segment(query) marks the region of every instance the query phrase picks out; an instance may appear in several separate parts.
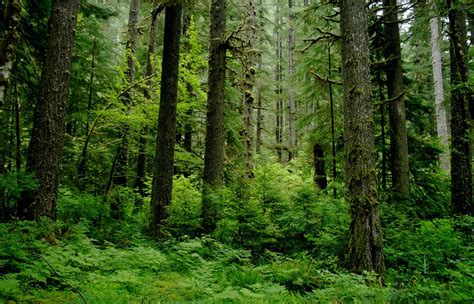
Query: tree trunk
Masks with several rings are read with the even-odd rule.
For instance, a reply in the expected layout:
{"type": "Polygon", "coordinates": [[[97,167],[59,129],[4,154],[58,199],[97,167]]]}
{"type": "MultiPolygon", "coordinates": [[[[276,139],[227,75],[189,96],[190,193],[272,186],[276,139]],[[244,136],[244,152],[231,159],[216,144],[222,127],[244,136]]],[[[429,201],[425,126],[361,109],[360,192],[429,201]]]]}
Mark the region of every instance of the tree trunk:
{"type": "Polygon", "coordinates": [[[350,207],[350,231],[349,254],[351,271],[358,273],[364,271],[374,271],[383,276],[385,272],[383,253],[383,248],[376,185],[374,150],[374,125],[371,98],[370,79],[370,66],[367,18],[365,7],[365,0],[341,0],[342,69],[344,108],[345,173],[346,196],[350,207]]]}
{"type": "Polygon", "coordinates": [[[437,133],[439,139],[442,146],[443,151],[440,156],[440,168],[449,172],[450,168],[449,141],[446,110],[445,111],[444,100],[443,77],[442,68],[441,45],[439,30],[439,18],[436,12],[436,7],[434,0],[430,0],[430,4],[433,15],[430,20],[431,38],[431,45],[432,63],[434,87],[437,133]]]}
{"type": "Polygon", "coordinates": [[[21,17],[21,0],[6,0],[4,21],[5,25],[5,30],[3,33],[0,48],[0,107],[3,103],[5,92],[13,66],[16,51],[20,36],[18,29],[21,17]]]}
{"type": "Polygon", "coordinates": [[[87,112],[87,118],[85,130],[85,134],[86,138],[81,154],[77,170],[78,181],[79,189],[83,188],[83,179],[85,178],[86,174],[87,150],[89,142],[90,137],[89,132],[90,134],[90,124],[92,109],[93,94],[94,84],[93,86],[94,78],[95,63],[96,53],[96,39],[93,40],[92,54],[91,67],[91,71],[89,83],[88,105],[87,112]]]}
{"type": "Polygon", "coordinates": [[[254,48],[255,40],[255,11],[254,0],[248,0],[246,6],[247,11],[246,24],[246,52],[244,68],[245,72],[245,77],[243,86],[244,92],[244,109],[243,113],[245,130],[244,131],[244,145],[245,149],[244,154],[244,159],[246,170],[247,177],[253,177],[253,131],[254,133],[253,124],[253,119],[254,95],[253,91],[255,83],[255,52],[254,48]]]}
{"type": "Polygon", "coordinates": [[[323,190],[327,188],[327,177],[325,169],[325,165],[324,150],[323,150],[321,145],[317,144],[314,144],[313,149],[313,157],[315,174],[314,176],[314,180],[316,184],[319,188],[323,190]]]}
{"type": "MultiPolygon", "coordinates": [[[[261,85],[258,87],[257,100],[257,116],[256,120],[257,124],[256,129],[256,153],[261,155],[262,135],[263,125],[263,121],[262,106],[263,108],[262,99],[262,93],[263,89],[261,85]]],[[[263,7],[262,0],[259,0],[258,5],[258,17],[259,31],[263,32],[264,28],[263,19],[264,18],[263,13],[263,7]]],[[[262,56],[261,51],[258,55],[258,71],[262,71],[262,56]]],[[[263,40],[260,40],[260,43],[263,43],[263,40]]]]}
{"type": "Polygon", "coordinates": [[[385,57],[386,61],[387,88],[389,103],[389,111],[391,147],[391,157],[392,187],[397,199],[404,200],[408,199],[410,194],[409,179],[408,146],[406,123],[406,116],[404,98],[404,91],[399,28],[398,25],[398,8],[396,0],[383,0],[384,12],[385,57]]]}
{"type": "MultiPolygon", "coordinates": [[[[21,5],[19,0],[10,0],[5,3],[4,10],[0,11],[2,13],[2,22],[5,26],[0,42],[0,124],[5,125],[9,119],[8,115],[9,111],[5,110],[10,106],[5,103],[5,96],[7,87],[12,71],[17,46],[20,36],[17,29],[19,25],[21,16],[21,5]]],[[[0,174],[5,171],[5,165],[7,161],[7,151],[8,145],[7,140],[3,141],[3,140],[8,138],[7,128],[0,128],[0,174]]]]}
{"type": "Polygon", "coordinates": [[[289,96],[289,145],[288,149],[289,153],[288,160],[291,161],[295,157],[296,153],[296,115],[295,96],[295,92],[293,88],[292,81],[294,70],[294,46],[295,42],[294,35],[294,31],[292,22],[293,18],[293,0],[288,0],[289,16],[288,41],[288,76],[290,85],[288,90],[289,96]]]}
{"type": "MultiPolygon", "coordinates": [[[[144,96],[149,102],[152,99],[151,92],[153,85],[153,81],[152,76],[154,72],[153,65],[153,56],[156,51],[157,40],[156,35],[156,28],[158,16],[161,10],[158,0],[153,0],[153,10],[151,14],[151,20],[146,61],[146,76],[148,79],[144,91],[144,96]]],[[[139,195],[143,198],[145,195],[145,183],[147,163],[147,156],[146,149],[148,141],[147,140],[149,130],[148,123],[141,129],[138,148],[137,163],[135,185],[134,185],[139,195]]],[[[137,202],[141,204],[141,200],[137,202]]]]}
{"type": "Polygon", "coordinates": [[[208,197],[210,190],[215,189],[222,185],[224,173],[224,150],[225,140],[224,117],[225,95],[226,49],[223,43],[225,39],[226,19],[226,0],[212,0],[210,12],[211,17],[210,32],[209,57],[208,84],[206,133],[203,184],[204,182],[202,201],[202,226],[204,232],[210,232],[215,229],[217,220],[217,211],[210,198],[208,197]]]}
{"type": "Polygon", "coordinates": [[[15,148],[16,171],[19,172],[21,171],[21,159],[22,161],[21,154],[21,135],[20,114],[20,102],[19,97],[15,97],[15,142],[16,150],[15,148]]]}
{"type": "MultiPolygon", "coordinates": [[[[140,0],[131,0],[129,10],[128,33],[128,38],[126,50],[127,65],[127,69],[125,73],[126,77],[126,80],[130,85],[134,83],[135,79],[135,59],[138,41],[138,22],[140,6],[140,0]]],[[[114,176],[114,185],[127,186],[127,181],[129,162],[129,136],[130,128],[127,124],[123,124],[121,132],[121,139],[122,139],[117,151],[118,157],[117,156],[116,170],[114,176]]],[[[132,101],[132,97],[130,91],[127,91],[123,96],[122,101],[124,105],[125,111],[128,114],[132,101]]]]}
{"type": "Polygon", "coordinates": [[[275,136],[277,157],[279,162],[282,162],[282,155],[283,123],[283,110],[282,87],[283,72],[282,61],[282,44],[281,33],[282,19],[281,14],[282,0],[278,0],[277,4],[276,13],[276,25],[275,29],[276,35],[276,52],[277,60],[275,76],[276,86],[276,91],[275,89],[276,97],[276,120],[275,136]]]}
{"type": "MultiPolygon", "coordinates": [[[[335,127],[334,106],[333,95],[332,84],[329,80],[329,97],[330,101],[331,129],[331,136],[332,168],[333,190],[333,197],[336,198],[337,196],[336,184],[335,183],[337,175],[336,160],[336,154],[335,131],[335,127]]],[[[332,67],[331,56],[331,42],[328,48],[328,79],[331,79],[331,71],[332,67]]]]}
{"type": "Polygon", "coordinates": [[[451,183],[452,211],[453,215],[466,214],[472,215],[473,211],[472,198],[472,175],[469,126],[468,99],[471,93],[471,89],[468,84],[467,47],[466,42],[467,33],[465,21],[467,17],[461,7],[460,1],[454,0],[448,0],[449,14],[450,51],[451,63],[451,113],[452,121],[451,125],[452,135],[451,168],[451,183]]]}
{"type": "MultiPolygon", "coordinates": [[[[385,129],[386,121],[386,112],[385,97],[383,91],[384,81],[383,83],[381,69],[379,68],[376,72],[377,74],[376,79],[377,77],[378,92],[380,104],[380,115],[381,137],[381,151],[382,155],[381,166],[381,170],[382,190],[385,192],[387,188],[387,168],[386,133],[385,129]]],[[[378,58],[379,62],[381,59],[381,54],[378,58]]]]}
{"type": "Polygon", "coordinates": [[[152,220],[150,230],[155,237],[164,237],[163,225],[168,216],[167,207],[171,202],[174,165],[174,152],[176,128],[177,94],[178,86],[179,58],[182,8],[181,4],[171,4],[165,8],[165,18],[164,39],[162,63],[161,89],[156,146],[155,164],[153,180],[151,204],[152,220]]]}
{"type": "Polygon", "coordinates": [[[73,55],[75,26],[79,3],[79,0],[53,0],[51,15],[49,21],[49,32],[47,54],[42,73],[41,88],[37,105],[28,156],[27,171],[34,173],[39,185],[35,191],[27,191],[22,194],[22,198],[19,203],[19,214],[22,219],[37,219],[41,216],[46,216],[54,219],[56,215],[56,205],[57,193],[59,185],[60,163],[65,132],[65,122],[67,106],[69,82],[72,68],[72,59],[73,55]]]}

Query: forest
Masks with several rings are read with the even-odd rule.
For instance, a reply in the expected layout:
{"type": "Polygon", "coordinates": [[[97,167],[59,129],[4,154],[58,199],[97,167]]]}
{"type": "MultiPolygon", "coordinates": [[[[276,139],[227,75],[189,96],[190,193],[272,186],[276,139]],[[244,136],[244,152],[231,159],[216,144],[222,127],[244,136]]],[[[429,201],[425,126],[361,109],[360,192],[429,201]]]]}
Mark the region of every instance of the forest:
{"type": "Polygon", "coordinates": [[[474,233],[472,167],[474,100],[474,3],[468,0],[0,0],[0,303],[474,303],[474,233]]]}

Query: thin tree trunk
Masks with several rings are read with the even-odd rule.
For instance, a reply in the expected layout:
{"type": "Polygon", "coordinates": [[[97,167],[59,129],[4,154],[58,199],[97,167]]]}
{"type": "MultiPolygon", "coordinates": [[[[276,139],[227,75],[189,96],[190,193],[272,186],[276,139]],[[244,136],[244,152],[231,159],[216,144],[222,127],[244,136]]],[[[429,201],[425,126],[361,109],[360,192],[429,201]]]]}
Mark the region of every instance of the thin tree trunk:
{"type": "Polygon", "coordinates": [[[5,29],[3,33],[0,48],[0,106],[3,104],[6,88],[9,81],[15,58],[16,51],[20,36],[18,29],[21,18],[21,0],[6,0],[5,7],[5,13],[4,17],[5,29]]]}
{"type": "Polygon", "coordinates": [[[19,172],[21,171],[21,159],[22,161],[21,154],[21,136],[20,115],[20,101],[18,97],[16,97],[15,100],[15,132],[16,136],[15,137],[16,141],[15,143],[16,149],[15,153],[16,167],[16,171],[19,172]]]}
{"type": "Polygon", "coordinates": [[[79,4],[79,0],[53,0],[51,14],[49,21],[49,32],[47,54],[43,69],[40,94],[36,110],[28,156],[27,171],[34,173],[39,185],[35,191],[25,191],[19,203],[19,217],[26,219],[37,219],[43,215],[54,219],[56,215],[56,203],[60,174],[60,162],[64,141],[69,82],[72,68],[72,61],[74,45],[74,37],[76,20],[79,4]]]}
{"type": "Polygon", "coordinates": [[[344,105],[345,177],[346,195],[350,209],[350,227],[349,258],[351,271],[358,273],[365,271],[374,271],[383,277],[385,271],[383,253],[382,235],[379,214],[376,183],[374,151],[374,127],[370,88],[370,66],[367,15],[365,8],[366,0],[343,0],[340,2],[341,8],[342,66],[342,70],[344,105]]]}
{"type": "Polygon", "coordinates": [[[450,51],[451,63],[451,111],[452,121],[451,125],[452,135],[451,168],[451,187],[452,209],[453,215],[467,214],[471,216],[473,212],[472,183],[472,172],[470,142],[470,135],[468,105],[469,97],[472,91],[468,83],[469,79],[467,61],[467,47],[466,42],[467,33],[465,21],[466,17],[465,13],[460,6],[460,1],[454,0],[448,0],[449,14],[450,51]]]}
{"type": "Polygon", "coordinates": [[[89,83],[88,105],[87,112],[87,118],[85,130],[86,132],[85,134],[86,138],[81,154],[77,170],[78,179],[79,187],[82,188],[82,180],[85,178],[86,174],[87,150],[89,142],[90,136],[90,122],[92,111],[93,93],[94,87],[93,82],[94,84],[94,72],[95,68],[96,48],[96,39],[94,39],[93,42],[92,52],[91,71],[89,83]]]}
{"type": "Polygon", "coordinates": [[[294,37],[294,31],[292,22],[293,18],[293,0],[288,0],[289,16],[288,41],[288,76],[290,84],[289,89],[289,147],[288,149],[289,153],[288,160],[291,161],[295,157],[296,153],[296,113],[295,98],[295,94],[292,84],[291,86],[294,69],[294,46],[295,42],[294,37]]]}
{"type": "MultiPolygon", "coordinates": [[[[140,6],[140,0],[131,0],[129,12],[128,31],[128,38],[126,50],[127,65],[126,76],[126,80],[130,85],[134,83],[135,79],[135,59],[138,42],[138,22],[140,6]]],[[[121,135],[122,139],[117,151],[118,157],[114,177],[114,185],[126,186],[128,178],[129,156],[129,140],[130,126],[126,123],[122,126],[121,135]]],[[[129,89],[123,96],[122,101],[124,105],[125,111],[128,114],[132,101],[132,97],[129,89]]]]}
{"type": "MultiPolygon", "coordinates": [[[[191,108],[186,111],[186,115],[188,118],[185,123],[184,128],[183,145],[184,149],[188,152],[192,152],[193,127],[192,123],[191,122],[191,117],[193,117],[193,109],[191,108]]],[[[191,23],[191,15],[188,13],[184,19],[183,26],[183,35],[186,35],[187,30],[191,23]]],[[[194,95],[193,92],[193,88],[191,84],[190,83],[186,83],[186,89],[188,93],[190,96],[194,95]]],[[[185,170],[184,175],[189,177],[190,173],[187,169],[186,169],[185,170]]]]}
{"type": "Polygon", "coordinates": [[[449,139],[447,121],[447,116],[444,104],[444,98],[443,77],[442,68],[441,45],[439,30],[439,18],[436,12],[436,5],[434,4],[434,0],[430,0],[431,9],[434,14],[430,19],[431,39],[431,45],[432,63],[434,87],[437,133],[439,139],[442,146],[443,151],[440,156],[440,168],[449,172],[450,168],[449,139]]]}
{"type": "Polygon", "coordinates": [[[156,143],[155,165],[153,179],[151,206],[152,220],[150,230],[155,237],[164,237],[165,233],[163,229],[164,221],[168,218],[167,208],[171,203],[174,166],[174,152],[176,129],[177,96],[178,86],[179,60],[180,45],[182,8],[181,4],[169,4],[165,10],[164,46],[163,47],[161,88],[157,138],[156,143]]]}
{"type": "Polygon", "coordinates": [[[406,124],[406,116],[404,98],[404,91],[399,29],[398,24],[398,9],[396,0],[383,0],[384,9],[385,49],[387,84],[387,88],[389,103],[389,112],[391,136],[391,161],[392,181],[393,191],[397,197],[397,199],[404,200],[408,199],[410,194],[409,177],[408,148],[408,144],[406,124]]]}
{"type": "MultiPolygon", "coordinates": [[[[332,159],[332,168],[333,190],[333,197],[336,198],[337,196],[337,192],[335,183],[337,175],[336,160],[336,154],[335,131],[335,127],[334,106],[332,84],[329,80],[329,90],[330,104],[331,126],[331,137],[332,159]]],[[[331,79],[331,71],[332,67],[331,56],[331,43],[328,48],[328,79],[331,79]]]]}
{"type": "MultiPolygon", "coordinates": [[[[158,16],[163,7],[159,5],[159,0],[153,0],[153,10],[151,14],[151,20],[149,32],[149,35],[146,64],[146,76],[148,79],[144,91],[144,96],[149,102],[152,98],[151,93],[153,86],[153,81],[152,76],[154,72],[153,65],[153,57],[156,51],[157,40],[156,31],[158,16]]],[[[146,149],[148,142],[147,138],[149,133],[149,128],[148,124],[145,124],[140,133],[138,148],[137,164],[136,171],[135,187],[138,193],[142,198],[146,195],[145,190],[145,184],[147,164],[147,156],[146,149]]],[[[142,200],[138,200],[137,203],[141,204],[142,200]]]]}
{"type": "Polygon", "coordinates": [[[215,229],[217,221],[217,213],[216,206],[212,205],[212,201],[208,193],[217,188],[223,184],[224,168],[224,150],[225,140],[224,119],[226,64],[226,49],[223,43],[225,39],[226,19],[226,0],[212,0],[210,11],[211,20],[210,29],[209,60],[208,80],[207,113],[205,151],[203,182],[202,208],[201,213],[203,231],[207,233],[215,229]]]}
{"type": "Polygon", "coordinates": [[[255,83],[255,52],[254,48],[255,40],[255,32],[254,28],[255,24],[255,11],[254,0],[247,0],[246,9],[247,9],[246,26],[246,54],[244,67],[245,71],[244,82],[243,86],[244,92],[244,109],[243,114],[245,131],[244,129],[244,159],[246,170],[247,177],[253,177],[253,135],[254,131],[253,126],[253,121],[254,93],[253,91],[255,83]]]}
{"type": "Polygon", "coordinates": [[[282,85],[282,77],[283,79],[282,70],[282,42],[281,33],[282,19],[281,14],[282,0],[278,0],[277,4],[276,13],[276,23],[275,29],[276,35],[276,52],[277,60],[275,77],[276,83],[276,114],[276,121],[275,136],[277,157],[279,162],[282,162],[282,158],[283,118],[282,112],[283,112],[282,85]]]}

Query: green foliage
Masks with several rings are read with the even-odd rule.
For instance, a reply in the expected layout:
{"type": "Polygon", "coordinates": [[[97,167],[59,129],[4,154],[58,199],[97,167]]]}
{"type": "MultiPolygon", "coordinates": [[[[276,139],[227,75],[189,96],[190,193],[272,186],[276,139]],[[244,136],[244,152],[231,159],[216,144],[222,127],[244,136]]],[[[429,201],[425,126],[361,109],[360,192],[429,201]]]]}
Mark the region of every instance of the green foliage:
{"type": "Polygon", "coordinates": [[[169,215],[167,222],[167,226],[174,235],[179,236],[183,235],[196,236],[200,228],[201,222],[200,218],[201,208],[201,193],[192,183],[192,178],[181,177],[175,178],[173,185],[173,199],[171,204],[168,209],[169,215]]]}
{"type": "Polygon", "coordinates": [[[33,190],[37,187],[37,182],[34,177],[28,174],[21,172],[12,171],[5,174],[0,175],[0,196],[2,212],[1,218],[4,220],[9,218],[16,213],[16,203],[19,199],[21,195],[22,191],[33,190]]]}
{"type": "Polygon", "coordinates": [[[388,270],[387,278],[398,289],[405,289],[406,293],[398,295],[402,299],[412,301],[416,299],[464,301],[472,297],[472,274],[473,270],[471,240],[470,232],[460,227],[472,226],[472,216],[455,219],[437,219],[430,221],[422,221],[414,227],[406,218],[400,218],[397,222],[393,222],[385,231],[386,241],[386,262],[388,270]]]}

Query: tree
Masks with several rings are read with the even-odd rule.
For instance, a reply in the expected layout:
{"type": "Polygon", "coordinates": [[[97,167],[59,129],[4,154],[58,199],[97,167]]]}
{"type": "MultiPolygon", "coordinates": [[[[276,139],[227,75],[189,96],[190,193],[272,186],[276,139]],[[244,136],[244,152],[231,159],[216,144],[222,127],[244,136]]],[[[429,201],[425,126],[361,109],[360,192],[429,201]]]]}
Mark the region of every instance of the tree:
{"type": "Polygon", "coordinates": [[[349,251],[350,267],[353,272],[374,271],[383,276],[385,271],[380,220],[379,216],[376,183],[374,149],[374,126],[370,88],[370,64],[367,25],[367,18],[364,0],[342,0],[341,4],[342,70],[344,105],[345,172],[345,182],[350,212],[350,236],[349,251]]]}
{"type": "Polygon", "coordinates": [[[450,71],[451,79],[451,113],[452,121],[451,125],[452,139],[451,164],[451,186],[452,212],[454,215],[463,214],[473,214],[472,181],[472,172],[470,143],[469,112],[468,112],[471,89],[468,84],[467,51],[467,44],[466,16],[461,6],[461,2],[456,0],[448,0],[449,14],[450,55],[451,59],[450,71]]]}
{"type": "MultiPolygon", "coordinates": [[[[153,10],[151,14],[151,20],[149,32],[147,53],[146,58],[146,72],[145,74],[148,79],[144,91],[144,95],[147,100],[152,100],[151,91],[153,84],[152,76],[154,72],[153,63],[153,57],[156,51],[157,38],[156,35],[156,27],[158,19],[158,15],[163,8],[159,3],[158,0],[153,0],[153,10]]],[[[146,147],[147,145],[147,138],[149,131],[148,125],[146,125],[142,128],[139,140],[135,186],[141,197],[145,197],[145,183],[147,159],[146,147]]]]}
{"type": "Polygon", "coordinates": [[[13,65],[17,46],[20,36],[18,32],[18,27],[20,22],[21,6],[21,2],[18,0],[7,0],[5,8],[5,18],[4,16],[5,30],[3,33],[0,48],[0,105],[3,103],[6,87],[8,83],[13,65]]]}
{"type": "Polygon", "coordinates": [[[51,14],[49,21],[49,31],[47,53],[42,73],[41,86],[34,122],[28,154],[27,171],[34,173],[38,183],[38,188],[33,191],[25,191],[19,203],[19,214],[21,218],[30,219],[37,219],[41,216],[46,216],[54,219],[56,215],[56,201],[59,184],[60,162],[63,146],[65,130],[65,122],[67,106],[69,82],[71,74],[76,18],[79,4],[79,0],[53,0],[51,14]]]}
{"type": "Polygon", "coordinates": [[[282,61],[283,54],[282,37],[281,33],[282,21],[281,11],[282,5],[282,0],[278,0],[277,2],[275,26],[276,38],[276,53],[277,61],[275,75],[276,88],[275,90],[276,96],[275,131],[276,150],[279,162],[283,161],[282,160],[283,138],[283,99],[282,95],[283,91],[282,89],[283,73],[282,61]]]}
{"type": "Polygon", "coordinates": [[[431,41],[431,46],[432,64],[434,88],[436,118],[437,134],[442,146],[443,151],[440,156],[440,166],[444,171],[450,171],[449,140],[446,110],[444,104],[444,99],[443,76],[442,69],[441,42],[439,32],[439,17],[436,13],[436,7],[434,0],[430,0],[430,3],[433,14],[430,19],[431,41]]]}
{"type": "Polygon", "coordinates": [[[391,155],[391,161],[392,183],[393,191],[398,199],[408,199],[410,194],[409,177],[408,148],[408,144],[406,124],[406,116],[404,98],[404,92],[402,63],[400,43],[400,36],[398,24],[398,8],[396,0],[383,0],[384,12],[384,27],[386,68],[389,117],[390,125],[391,155]]]}
{"type": "MultiPolygon", "coordinates": [[[[0,14],[4,12],[4,19],[0,20],[5,24],[5,28],[0,28],[3,32],[0,43],[0,111],[0,122],[2,125],[6,125],[9,117],[5,114],[10,111],[4,111],[8,108],[15,108],[15,113],[19,114],[17,110],[18,106],[18,100],[15,98],[15,105],[11,106],[9,102],[5,102],[5,94],[10,78],[15,58],[16,51],[20,36],[18,29],[20,24],[21,2],[17,0],[11,0],[5,2],[5,10],[0,12],[0,14]]],[[[3,173],[8,153],[8,146],[6,139],[8,136],[8,128],[2,128],[0,131],[0,173],[3,173]]]]}
{"type": "Polygon", "coordinates": [[[288,40],[288,76],[290,80],[289,95],[289,154],[288,159],[289,161],[294,158],[296,150],[296,113],[295,96],[295,92],[293,86],[291,85],[292,77],[294,73],[294,50],[295,42],[294,31],[292,23],[293,17],[293,0],[288,0],[289,15],[288,40]]]}
{"type": "Polygon", "coordinates": [[[211,14],[208,78],[207,117],[206,130],[205,153],[203,180],[202,224],[205,232],[211,232],[215,227],[217,214],[216,213],[215,206],[211,206],[211,201],[208,196],[208,191],[223,184],[224,164],[224,147],[225,141],[224,118],[225,92],[226,50],[224,43],[225,39],[226,17],[226,0],[213,0],[211,4],[211,14]]]}
{"type": "MultiPolygon", "coordinates": [[[[135,59],[138,42],[138,24],[140,5],[140,0],[131,0],[129,10],[128,33],[128,39],[125,54],[127,62],[127,68],[125,73],[127,85],[132,85],[135,80],[135,74],[136,70],[135,63],[135,59]]],[[[124,186],[127,184],[127,180],[129,160],[129,136],[130,128],[127,124],[123,124],[120,136],[122,139],[117,152],[117,158],[114,179],[114,184],[124,186]]],[[[123,94],[122,101],[126,112],[128,112],[132,102],[132,97],[130,91],[128,90],[123,94]]]]}
{"type": "MultiPolygon", "coordinates": [[[[264,118],[262,109],[263,107],[262,99],[263,92],[262,94],[263,89],[261,85],[258,86],[257,100],[257,104],[256,127],[256,143],[255,141],[256,149],[256,153],[261,155],[262,137],[263,125],[264,121],[263,118],[264,118]]],[[[261,33],[264,29],[264,20],[263,7],[262,0],[258,0],[258,32],[261,33]]],[[[259,72],[262,71],[262,56],[261,51],[258,55],[258,61],[257,68],[259,72]]],[[[264,40],[261,36],[258,41],[258,45],[264,42],[264,40]]]]}
{"type": "Polygon", "coordinates": [[[255,14],[256,16],[254,0],[248,0],[246,6],[247,11],[245,33],[246,33],[245,44],[244,83],[243,81],[244,99],[243,111],[244,125],[244,160],[247,173],[246,173],[248,177],[252,177],[253,163],[253,117],[252,119],[255,96],[253,91],[255,83],[255,62],[255,14]]]}
{"type": "Polygon", "coordinates": [[[165,24],[164,29],[161,86],[159,115],[158,118],[158,129],[156,143],[156,149],[152,190],[151,205],[152,220],[150,229],[152,234],[156,237],[164,237],[164,232],[162,227],[168,215],[167,210],[167,206],[171,203],[172,193],[175,137],[176,129],[176,121],[177,99],[179,64],[180,38],[182,26],[182,5],[178,3],[173,4],[168,4],[165,9],[165,24]]]}

